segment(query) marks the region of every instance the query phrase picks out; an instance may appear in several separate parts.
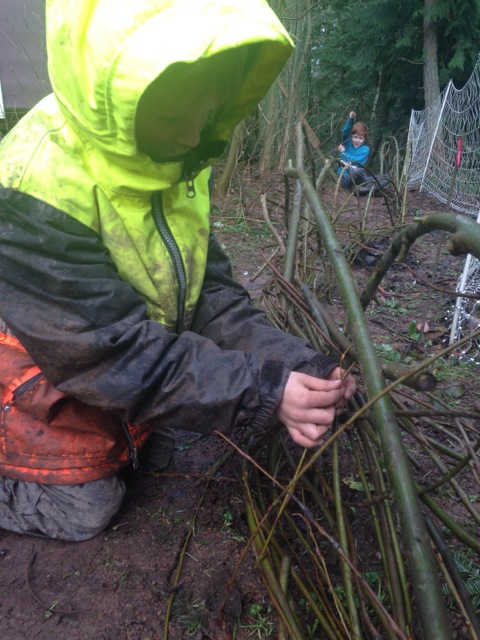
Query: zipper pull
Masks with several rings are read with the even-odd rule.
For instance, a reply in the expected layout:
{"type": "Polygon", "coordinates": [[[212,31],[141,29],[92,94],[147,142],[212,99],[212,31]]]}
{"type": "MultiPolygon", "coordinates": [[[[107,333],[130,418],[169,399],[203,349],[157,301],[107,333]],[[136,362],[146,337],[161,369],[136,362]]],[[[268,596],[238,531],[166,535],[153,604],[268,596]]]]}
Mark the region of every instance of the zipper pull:
{"type": "Polygon", "coordinates": [[[139,466],[138,453],[137,448],[134,443],[128,427],[128,423],[125,420],[121,419],[120,422],[122,430],[125,436],[127,442],[130,455],[130,460],[132,464],[134,470],[137,470],[139,466]]]}
{"type": "Polygon", "coordinates": [[[133,446],[130,451],[130,455],[133,469],[136,470],[139,468],[138,454],[137,447],[133,446]]]}
{"type": "Polygon", "coordinates": [[[191,173],[186,176],[186,197],[190,199],[194,198],[196,194],[195,186],[194,184],[194,180],[191,173]]]}

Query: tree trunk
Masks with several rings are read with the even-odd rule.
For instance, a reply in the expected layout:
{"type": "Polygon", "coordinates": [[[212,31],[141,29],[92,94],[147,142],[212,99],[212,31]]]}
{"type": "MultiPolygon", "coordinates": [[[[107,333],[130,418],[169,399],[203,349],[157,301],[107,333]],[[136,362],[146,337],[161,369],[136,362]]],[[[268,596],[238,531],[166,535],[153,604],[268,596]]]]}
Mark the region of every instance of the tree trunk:
{"type": "Polygon", "coordinates": [[[437,31],[435,22],[432,17],[432,10],[435,6],[438,0],[424,0],[423,36],[424,42],[424,64],[423,71],[425,108],[429,107],[438,97],[440,93],[437,52],[437,31]]]}
{"type": "Polygon", "coordinates": [[[229,188],[233,172],[237,163],[237,160],[241,145],[241,133],[243,124],[239,123],[234,130],[227,158],[223,172],[215,187],[215,195],[225,195],[229,188]]]}
{"type": "Polygon", "coordinates": [[[278,132],[278,122],[276,122],[276,103],[278,92],[278,87],[275,82],[263,102],[263,111],[260,115],[261,129],[261,153],[259,161],[259,167],[260,175],[262,176],[273,167],[273,155],[275,138],[278,132]]]}
{"type": "Polygon", "coordinates": [[[303,94],[302,90],[305,79],[304,71],[306,62],[310,58],[312,31],[310,8],[310,0],[305,3],[300,0],[295,3],[295,15],[303,17],[297,19],[294,30],[294,40],[297,44],[290,65],[290,73],[286,84],[288,95],[283,130],[283,137],[279,155],[279,165],[282,169],[286,165],[289,158],[291,143],[294,139],[294,129],[300,117],[300,105],[303,94]]]}

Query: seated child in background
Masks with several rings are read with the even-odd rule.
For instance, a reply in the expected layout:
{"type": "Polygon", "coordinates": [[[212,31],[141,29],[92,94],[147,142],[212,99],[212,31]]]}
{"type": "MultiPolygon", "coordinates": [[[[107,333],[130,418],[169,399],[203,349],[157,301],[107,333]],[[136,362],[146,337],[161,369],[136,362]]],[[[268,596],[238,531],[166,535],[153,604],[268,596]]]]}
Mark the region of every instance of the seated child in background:
{"type": "Polygon", "coordinates": [[[370,148],[366,143],[369,131],[367,125],[362,122],[354,123],[357,114],[352,110],[342,132],[342,142],[339,146],[338,149],[342,163],[346,167],[345,171],[342,165],[336,173],[341,174],[344,170],[340,183],[343,188],[350,189],[356,184],[365,183],[366,173],[358,164],[365,164],[368,159],[370,148]]]}

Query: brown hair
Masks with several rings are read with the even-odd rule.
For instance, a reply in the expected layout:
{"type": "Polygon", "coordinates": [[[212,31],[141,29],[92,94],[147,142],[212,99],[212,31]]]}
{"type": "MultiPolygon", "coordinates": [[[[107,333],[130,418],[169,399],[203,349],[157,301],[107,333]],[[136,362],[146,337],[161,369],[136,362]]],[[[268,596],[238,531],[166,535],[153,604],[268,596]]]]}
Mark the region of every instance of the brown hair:
{"type": "Polygon", "coordinates": [[[369,131],[368,127],[367,126],[364,122],[357,122],[353,127],[351,131],[351,135],[356,134],[364,137],[365,141],[368,139],[369,131]]]}

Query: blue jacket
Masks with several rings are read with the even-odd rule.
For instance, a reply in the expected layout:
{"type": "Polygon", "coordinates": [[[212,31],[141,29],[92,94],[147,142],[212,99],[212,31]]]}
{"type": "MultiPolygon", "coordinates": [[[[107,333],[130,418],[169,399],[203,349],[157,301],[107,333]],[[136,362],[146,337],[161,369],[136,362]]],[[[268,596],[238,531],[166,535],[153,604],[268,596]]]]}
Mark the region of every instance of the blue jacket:
{"type": "MultiPolygon", "coordinates": [[[[340,155],[341,160],[355,164],[365,164],[368,158],[370,150],[368,145],[364,144],[357,148],[354,147],[351,138],[351,129],[352,131],[354,121],[348,118],[342,132],[342,142],[345,147],[345,151],[341,152],[340,155]]],[[[342,166],[336,171],[339,175],[342,171],[342,166]]]]}

